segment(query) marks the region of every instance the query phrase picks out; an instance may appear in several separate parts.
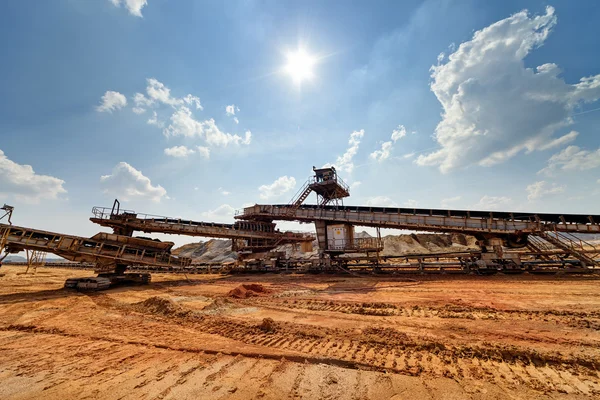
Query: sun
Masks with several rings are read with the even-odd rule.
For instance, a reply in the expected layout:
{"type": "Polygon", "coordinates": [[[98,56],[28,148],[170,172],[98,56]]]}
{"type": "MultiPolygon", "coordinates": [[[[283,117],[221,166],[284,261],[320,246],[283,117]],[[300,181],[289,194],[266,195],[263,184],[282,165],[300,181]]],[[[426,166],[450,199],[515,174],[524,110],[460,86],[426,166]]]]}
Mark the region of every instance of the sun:
{"type": "Polygon", "coordinates": [[[287,53],[287,65],[285,66],[285,70],[292,78],[296,84],[299,84],[306,80],[313,78],[313,68],[316,62],[316,59],[303,49],[298,49],[297,51],[287,53]]]}

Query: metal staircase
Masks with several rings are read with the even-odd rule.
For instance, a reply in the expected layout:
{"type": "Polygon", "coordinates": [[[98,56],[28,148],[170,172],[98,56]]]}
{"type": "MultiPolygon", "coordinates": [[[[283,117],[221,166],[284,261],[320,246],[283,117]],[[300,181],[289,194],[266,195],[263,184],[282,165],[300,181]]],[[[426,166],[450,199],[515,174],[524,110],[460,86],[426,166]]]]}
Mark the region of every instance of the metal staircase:
{"type": "Polygon", "coordinates": [[[565,251],[580,261],[584,267],[598,267],[598,263],[587,254],[600,252],[594,245],[568,233],[562,233],[555,231],[540,231],[535,234],[556,247],[565,251]]]}
{"type": "Polygon", "coordinates": [[[530,234],[527,239],[527,246],[530,250],[534,252],[543,260],[547,261],[552,260],[550,256],[544,253],[552,249],[548,245],[548,243],[541,239],[530,234]]]}
{"type": "Polygon", "coordinates": [[[297,192],[288,205],[288,207],[285,211],[285,216],[290,217],[294,215],[296,211],[300,208],[311,192],[315,192],[317,196],[317,203],[319,207],[323,207],[333,202],[338,206],[340,202],[343,206],[343,198],[349,197],[349,188],[337,174],[335,167],[330,167],[318,168],[313,167],[315,175],[309,178],[299,191],[297,192]]]}
{"type": "Polygon", "coordinates": [[[293,215],[295,212],[303,203],[308,197],[312,191],[311,183],[313,183],[309,178],[305,183],[301,189],[296,193],[290,202],[290,207],[286,211],[286,215],[289,216],[293,215]]]}

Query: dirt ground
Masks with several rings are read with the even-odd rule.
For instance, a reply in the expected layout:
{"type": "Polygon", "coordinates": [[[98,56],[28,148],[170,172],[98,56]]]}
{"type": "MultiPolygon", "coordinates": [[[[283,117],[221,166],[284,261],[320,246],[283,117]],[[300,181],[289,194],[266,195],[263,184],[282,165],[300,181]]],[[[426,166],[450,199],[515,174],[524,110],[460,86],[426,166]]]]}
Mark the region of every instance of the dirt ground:
{"type": "Polygon", "coordinates": [[[38,268],[36,275],[22,275],[20,267],[3,266],[0,281],[0,398],[5,399],[141,399],[467,399],[600,398],[600,280],[593,277],[555,276],[373,276],[360,278],[329,275],[199,275],[187,276],[154,274],[152,285],[116,288],[100,293],[81,293],[61,288],[66,277],[89,276],[89,271],[38,268]]]}

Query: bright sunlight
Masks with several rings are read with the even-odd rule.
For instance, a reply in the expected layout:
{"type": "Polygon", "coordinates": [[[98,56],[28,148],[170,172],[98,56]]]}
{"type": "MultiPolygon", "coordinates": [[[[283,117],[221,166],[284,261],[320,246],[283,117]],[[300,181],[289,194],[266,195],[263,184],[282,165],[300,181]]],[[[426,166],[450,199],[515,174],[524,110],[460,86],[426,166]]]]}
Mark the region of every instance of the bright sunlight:
{"type": "Polygon", "coordinates": [[[291,52],[287,54],[287,63],[285,70],[293,79],[296,84],[301,84],[305,80],[311,79],[313,75],[313,67],[316,61],[314,57],[310,55],[303,49],[299,49],[295,52],[291,52]]]}

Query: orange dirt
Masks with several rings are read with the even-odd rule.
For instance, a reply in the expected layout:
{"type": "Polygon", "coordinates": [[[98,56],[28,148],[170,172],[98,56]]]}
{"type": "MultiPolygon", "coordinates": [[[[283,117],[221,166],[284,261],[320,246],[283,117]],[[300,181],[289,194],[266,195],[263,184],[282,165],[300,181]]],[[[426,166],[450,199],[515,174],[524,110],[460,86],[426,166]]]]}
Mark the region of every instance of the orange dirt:
{"type": "Polygon", "coordinates": [[[271,291],[266,289],[260,284],[242,284],[229,292],[228,296],[233,298],[242,299],[258,296],[266,294],[271,293],[271,291]]]}
{"type": "Polygon", "coordinates": [[[180,276],[155,274],[151,285],[118,288],[99,293],[81,293],[61,288],[65,278],[90,275],[85,271],[38,268],[37,274],[18,275],[22,268],[3,266],[0,289],[0,399],[55,399],[78,398],[111,399],[279,399],[283,398],[328,399],[559,399],[563,398],[592,399],[600,397],[600,280],[593,277],[553,276],[420,276],[415,278],[281,275],[226,276],[197,274],[189,281],[180,276]],[[227,297],[239,287],[260,296],[227,297]]]}

